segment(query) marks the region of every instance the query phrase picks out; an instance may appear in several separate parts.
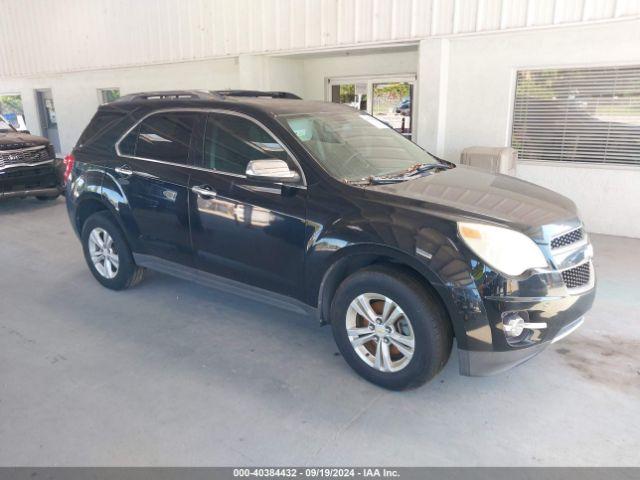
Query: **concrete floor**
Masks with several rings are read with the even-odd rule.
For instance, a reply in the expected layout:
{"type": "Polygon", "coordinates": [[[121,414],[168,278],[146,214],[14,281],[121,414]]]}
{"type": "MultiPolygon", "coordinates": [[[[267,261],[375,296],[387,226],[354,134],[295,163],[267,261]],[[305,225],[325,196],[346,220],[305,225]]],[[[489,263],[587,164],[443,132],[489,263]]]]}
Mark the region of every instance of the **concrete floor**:
{"type": "Polygon", "coordinates": [[[459,377],[455,352],[445,370],[431,383],[414,391],[395,393],[380,389],[356,377],[337,353],[329,328],[319,328],[312,319],[152,272],[138,288],[118,293],[102,288],[89,273],[67,219],[63,199],[47,204],[28,199],[0,203],[0,465],[326,465],[640,465],[640,240],[594,235],[599,291],[595,307],[582,329],[523,366],[494,378],[459,377]]]}

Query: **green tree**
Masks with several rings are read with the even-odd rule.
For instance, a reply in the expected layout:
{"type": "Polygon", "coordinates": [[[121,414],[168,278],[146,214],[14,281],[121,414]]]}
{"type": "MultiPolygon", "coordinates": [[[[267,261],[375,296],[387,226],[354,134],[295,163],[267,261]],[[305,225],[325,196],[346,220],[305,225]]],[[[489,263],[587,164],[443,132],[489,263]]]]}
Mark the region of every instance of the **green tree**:
{"type": "Polygon", "coordinates": [[[2,95],[0,98],[0,113],[10,113],[23,114],[23,110],[22,101],[20,95],[2,95]]]}

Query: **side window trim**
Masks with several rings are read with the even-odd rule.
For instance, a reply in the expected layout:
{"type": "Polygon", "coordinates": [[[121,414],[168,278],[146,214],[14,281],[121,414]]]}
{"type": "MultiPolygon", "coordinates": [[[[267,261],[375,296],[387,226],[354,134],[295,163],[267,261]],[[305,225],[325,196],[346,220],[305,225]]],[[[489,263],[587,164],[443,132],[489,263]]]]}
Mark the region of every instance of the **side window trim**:
{"type": "MultiPolygon", "coordinates": [[[[233,116],[246,119],[250,121],[255,125],[266,133],[282,148],[289,158],[291,158],[302,179],[302,169],[297,161],[279,138],[274,135],[271,131],[262,124],[247,116],[234,113],[215,111],[208,111],[203,137],[202,168],[208,171],[240,178],[247,178],[246,175],[227,171],[205,166],[206,144],[206,134],[211,121],[214,125],[218,120],[213,118],[214,114],[233,116]]],[[[248,141],[243,141],[248,144],[248,141]]]]}
{"type": "MultiPolygon", "coordinates": [[[[252,117],[243,113],[231,110],[211,108],[169,108],[167,109],[159,109],[148,113],[139,119],[128,129],[124,133],[115,144],[115,149],[118,156],[124,158],[128,158],[188,168],[246,179],[246,175],[241,175],[203,167],[204,155],[204,146],[205,136],[203,131],[202,139],[203,145],[198,159],[194,159],[194,164],[189,165],[160,160],[153,159],[124,154],[120,150],[120,143],[145,120],[149,117],[156,114],[170,112],[197,112],[205,114],[204,122],[208,122],[209,113],[217,113],[233,115],[247,119],[255,124],[266,132],[282,146],[285,151],[292,160],[301,176],[301,183],[298,185],[289,185],[293,187],[304,188],[307,186],[306,177],[300,163],[290,150],[270,129],[260,122],[252,117]]],[[[193,152],[193,144],[194,136],[192,131],[190,157],[193,152]]]]}
{"type": "Polygon", "coordinates": [[[190,112],[203,114],[200,109],[161,109],[150,112],[139,119],[118,139],[115,145],[116,152],[119,157],[128,158],[164,164],[176,166],[191,167],[194,160],[193,155],[194,142],[196,135],[196,128],[192,129],[190,136],[187,154],[187,163],[179,163],[163,160],[139,156],[137,154],[139,137],[137,133],[133,150],[134,154],[131,155],[124,153],[120,150],[120,144],[133,132],[139,131],[143,122],[153,116],[165,113],[177,113],[190,112]]]}

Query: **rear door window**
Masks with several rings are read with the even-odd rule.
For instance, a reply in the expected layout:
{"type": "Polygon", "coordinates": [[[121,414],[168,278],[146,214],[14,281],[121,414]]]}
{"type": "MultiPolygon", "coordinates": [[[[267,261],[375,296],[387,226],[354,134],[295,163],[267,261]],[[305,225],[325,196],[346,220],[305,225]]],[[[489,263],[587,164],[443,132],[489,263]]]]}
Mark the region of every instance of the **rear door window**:
{"type": "Polygon", "coordinates": [[[121,143],[120,148],[122,154],[132,150],[135,152],[134,156],[146,159],[164,161],[179,164],[189,164],[189,152],[194,129],[200,114],[196,112],[164,112],[149,116],[129,135],[133,138],[126,137],[121,143]],[[135,138],[135,146],[133,141],[135,138]]]}

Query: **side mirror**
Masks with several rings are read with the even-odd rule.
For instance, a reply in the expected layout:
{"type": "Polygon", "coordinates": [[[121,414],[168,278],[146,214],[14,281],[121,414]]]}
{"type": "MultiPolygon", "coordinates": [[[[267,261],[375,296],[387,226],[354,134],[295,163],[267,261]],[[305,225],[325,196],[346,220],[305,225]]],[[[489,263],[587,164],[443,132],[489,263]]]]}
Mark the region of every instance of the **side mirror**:
{"type": "Polygon", "coordinates": [[[253,160],[249,162],[246,168],[246,174],[247,178],[268,182],[281,183],[298,183],[300,180],[300,176],[298,172],[291,170],[285,161],[277,159],[262,159],[260,160],[253,160]]]}

